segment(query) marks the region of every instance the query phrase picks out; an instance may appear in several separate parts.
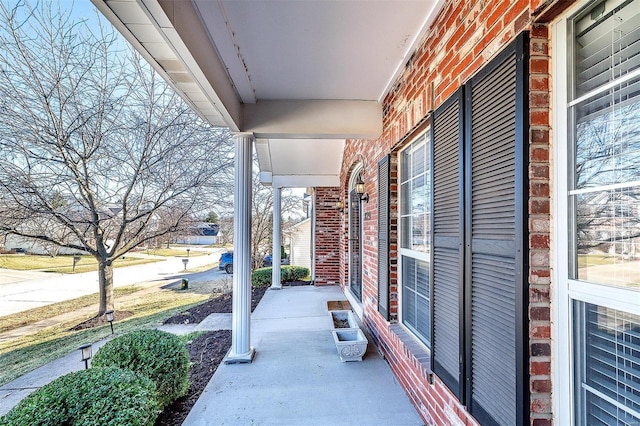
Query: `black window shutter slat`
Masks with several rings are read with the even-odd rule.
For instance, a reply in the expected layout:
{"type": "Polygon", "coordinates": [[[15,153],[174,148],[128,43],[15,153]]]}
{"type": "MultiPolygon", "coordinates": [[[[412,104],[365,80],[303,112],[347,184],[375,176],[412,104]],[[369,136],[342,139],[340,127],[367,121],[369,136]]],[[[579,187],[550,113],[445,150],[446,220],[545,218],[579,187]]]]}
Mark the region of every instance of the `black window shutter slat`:
{"type": "Polygon", "coordinates": [[[432,130],[433,211],[432,232],[433,237],[431,290],[432,310],[432,370],[462,402],[464,397],[462,376],[463,372],[463,314],[462,310],[464,258],[463,244],[464,240],[463,158],[463,88],[461,88],[433,113],[432,130]]]}
{"type": "Polygon", "coordinates": [[[389,321],[389,214],[390,208],[389,204],[390,200],[389,194],[390,188],[390,158],[387,154],[378,164],[378,255],[379,259],[378,264],[378,310],[385,319],[389,321]]]}
{"type": "Polygon", "coordinates": [[[466,84],[466,187],[466,218],[465,323],[466,375],[468,383],[466,390],[469,410],[481,424],[517,425],[526,423],[526,411],[524,382],[525,354],[524,301],[526,284],[523,275],[524,260],[523,193],[525,188],[524,159],[524,144],[527,100],[524,67],[526,52],[526,34],[524,34],[466,84]]]}

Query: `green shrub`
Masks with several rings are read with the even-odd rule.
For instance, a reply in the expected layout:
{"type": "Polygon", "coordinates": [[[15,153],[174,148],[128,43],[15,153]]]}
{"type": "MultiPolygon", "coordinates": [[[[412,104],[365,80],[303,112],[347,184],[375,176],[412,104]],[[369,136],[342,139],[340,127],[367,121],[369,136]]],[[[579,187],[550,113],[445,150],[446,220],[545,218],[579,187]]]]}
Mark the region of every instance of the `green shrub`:
{"type": "MultiPolygon", "coordinates": [[[[289,265],[285,265],[281,267],[281,283],[299,280],[309,275],[309,269],[304,267],[289,265]]],[[[267,267],[265,268],[260,268],[253,271],[251,277],[252,286],[258,288],[267,287],[271,285],[272,281],[272,267],[267,267]]]]}
{"type": "Polygon", "coordinates": [[[29,395],[4,416],[0,420],[0,426],[20,426],[41,425],[45,426],[64,425],[100,426],[105,425],[153,425],[159,412],[159,405],[155,397],[155,383],[143,376],[137,376],[134,372],[113,367],[107,368],[93,368],[70,373],[55,380],[29,395]]]}
{"type": "Polygon", "coordinates": [[[93,359],[92,365],[98,367],[112,366],[130,370],[144,375],[155,383],[157,391],[157,399],[163,407],[186,393],[189,385],[188,379],[190,360],[188,351],[177,336],[158,330],[140,330],[123,335],[108,342],[99,350],[93,359]]]}
{"type": "Polygon", "coordinates": [[[308,268],[304,267],[296,266],[293,265],[289,266],[285,266],[284,269],[286,271],[287,275],[286,279],[283,278],[282,281],[283,282],[295,281],[300,280],[308,276],[310,272],[308,268]]]}

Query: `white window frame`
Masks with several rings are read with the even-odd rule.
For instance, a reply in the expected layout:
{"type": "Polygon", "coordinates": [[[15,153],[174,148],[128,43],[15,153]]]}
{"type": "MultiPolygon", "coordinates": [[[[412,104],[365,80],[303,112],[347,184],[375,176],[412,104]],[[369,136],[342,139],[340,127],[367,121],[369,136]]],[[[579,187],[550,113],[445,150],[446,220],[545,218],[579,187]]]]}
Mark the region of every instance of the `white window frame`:
{"type": "Polygon", "coordinates": [[[639,292],[630,289],[569,279],[569,246],[568,231],[569,227],[568,208],[568,105],[568,66],[573,66],[568,59],[568,20],[594,0],[582,0],[570,8],[558,19],[553,23],[552,40],[553,112],[553,162],[553,224],[552,235],[553,239],[552,274],[552,306],[551,321],[553,325],[552,366],[553,402],[554,424],[561,426],[575,424],[575,418],[573,361],[574,355],[572,344],[573,340],[573,300],[581,301],[626,312],[637,312],[638,306],[639,292]]]}
{"type": "MultiPolygon", "coordinates": [[[[398,247],[398,257],[397,261],[398,275],[398,324],[411,335],[415,338],[415,341],[425,348],[425,350],[430,351],[430,347],[423,342],[411,329],[404,324],[403,311],[403,286],[402,279],[403,275],[402,264],[403,266],[402,257],[407,256],[422,261],[428,262],[431,269],[431,258],[430,253],[421,252],[403,247],[402,234],[402,217],[400,213],[402,202],[402,184],[401,177],[403,173],[402,166],[402,153],[414,143],[427,135],[427,140],[423,141],[427,145],[427,149],[431,150],[430,144],[434,143],[431,139],[431,128],[429,125],[425,130],[415,137],[411,139],[405,147],[398,151],[398,247]]],[[[431,290],[432,282],[429,283],[430,292],[429,297],[431,297],[431,290]]],[[[434,244],[431,238],[431,246],[434,244]]],[[[432,339],[428,339],[430,345],[432,339]]],[[[434,213],[430,211],[431,216],[434,213]]],[[[429,175],[433,172],[430,170],[429,175]]],[[[428,167],[431,168],[431,163],[428,167]]],[[[428,232],[431,233],[431,228],[428,232]]],[[[434,248],[431,247],[430,251],[434,248]]]]}
{"type": "MultiPolygon", "coordinates": [[[[352,267],[351,266],[351,243],[348,242],[347,246],[348,261],[347,288],[344,293],[356,314],[360,319],[364,319],[363,301],[358,300],[351,290],[352,267]]],[[[348,236],[351,236],[351,200],[350,193],[355,188],[358,176],[364,171],[364,166],[362,163],[358,163],[354,168],[351,174],[348,185],[346,208],[347,210],[348,236]]],[[[364,227],[363,225],[364,215],[362,203],[359,208],[360,216],[359,220],[360,226],[360,233],[359,237],[361,248],[364,241],[364,227]]],[[[360,261],[361,293],[364,292],[363,280],[364,274],[364,267],[363,256],[361,256],[360,261]]],[[[361,295],[364,301],[364,294],[361,295]]]]}

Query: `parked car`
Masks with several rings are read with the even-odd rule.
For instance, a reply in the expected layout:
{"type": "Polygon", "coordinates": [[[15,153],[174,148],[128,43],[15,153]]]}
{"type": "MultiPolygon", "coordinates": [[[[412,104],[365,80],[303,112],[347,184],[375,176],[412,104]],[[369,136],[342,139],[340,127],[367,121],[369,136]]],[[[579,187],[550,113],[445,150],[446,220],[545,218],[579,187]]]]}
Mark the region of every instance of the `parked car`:
{"type": "MultiPolygon", "coordinates": [[[[271,254],[267,254],[264,259],[263,264],[264,267],[268,267],[272,266],[272,256],[271,254]]],[[[289,258],[287,257],[281,259],[281,264],[284,265],[289,265],[289,258]]]]}
{"type": "MultiPolygon", "coordinates": [[[[224,270],[228,275],[233,273],[233,251],[222,252],[219,262],[219,270],[224,270]]],[[[268,253],[263,260],[263,266],[268,267],[272,266],[272,255],[268,253]]],[[[283,258],[281,262],[284,266],[289,264],[289,258],[283,258]]]]}
{"type": "Polygon", "coordinates": [[[228,274],[232,274],[233,272],[233,253],[232,251],[228,251],[222,253],[219,260],[219,270],[223,270],[228,274]]]}

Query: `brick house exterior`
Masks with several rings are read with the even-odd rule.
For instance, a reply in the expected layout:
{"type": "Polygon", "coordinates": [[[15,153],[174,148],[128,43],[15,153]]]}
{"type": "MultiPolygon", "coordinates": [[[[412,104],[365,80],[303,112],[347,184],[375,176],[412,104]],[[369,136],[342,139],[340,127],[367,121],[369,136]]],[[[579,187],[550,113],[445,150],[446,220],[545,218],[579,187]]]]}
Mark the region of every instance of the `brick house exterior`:
{"type": "Polygon", "coordinates": [[[340,267],[340,256],[339,252],[340,234],[338,230],[341,226],[340,217],[336,214],[335,205],[335,200],[338,198],[339,192],[337,188],[333,188],[326,187],[315,189],[315,224],[314,231],[315,250],[314,281],[315,285],[337,285],[340,281],[339,269],[340,267]]]}
{"type": "MultiPolygon", "coordinates": [[[[459,423],[468,425],[478,423],[441,380],[435,374],[430,384],[428,353],[412,340],[398,324],[398,162],[396,153],[415,135],[423,129],[430,114],[519,34],[527,30],[530,35],[529,67],[528,210],[528,306],[529,424],[539,426],[552,424],[552,411],[550,289],[551,280],[550,261],[550,125],[549,31],[545,22],[537,22],[537,17],[549,2],[535,0],[494,2],[463,0],[447,2],[384,101],[384,132],[378,140],[347,140],[343,160],[339,198],[346,206],[348,199],[350,174],[356,163],[364,163],[363,177],[370,200],[364,205],[362,296],[363,321],[426,423],[438,425],[459,423]],[[383,157],[391,152],[390,195],[391,221],[389,243],[390,271],[389,285],[390,307],[390,322],[380,315],[377,308],[377,164],[383,157]]],[[[340,236],[340,282],[344,286],[348,279],[348,215],[334,211],[317,215],[318,236],[327,233],[326,223],[340,236]]],[[[318,205],[333,205],[338,198],[336,192],[323,190],[315,194],[318,205]]],[[[316,250],[324,246],[317,241],[316,250]]]]}

